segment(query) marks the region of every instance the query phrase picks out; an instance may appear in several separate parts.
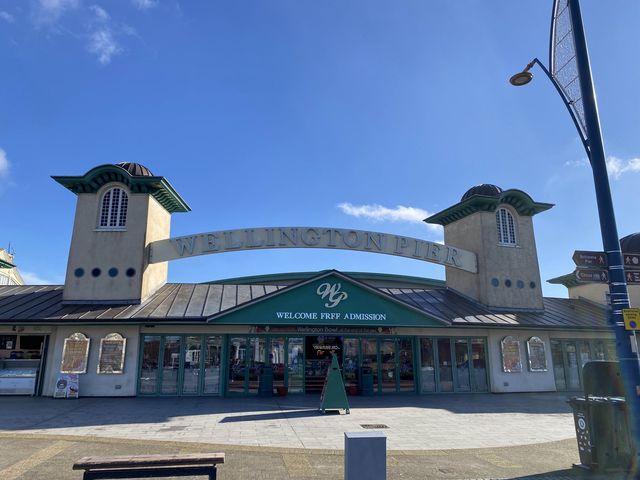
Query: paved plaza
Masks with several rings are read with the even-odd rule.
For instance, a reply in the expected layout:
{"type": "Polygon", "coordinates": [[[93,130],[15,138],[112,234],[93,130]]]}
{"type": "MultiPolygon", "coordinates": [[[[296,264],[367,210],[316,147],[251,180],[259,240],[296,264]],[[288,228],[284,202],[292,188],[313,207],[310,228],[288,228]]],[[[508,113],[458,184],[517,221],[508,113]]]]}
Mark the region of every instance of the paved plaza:
{"type": "Polygon", "coordinates": [[[225,452],[226,461],[218,473],[221,480],[266,480],[343,479],[343,431],[364,431],[363,424],[385,425],[382,430],[388,438],[387,479],[462,479],[515,478],[535,480],[552,479],[623,479],[624,475],[595,475],[570,468],[578,459],[571,414],[563,394],[539,394],[404,396],[351,398],[351,415],[321,414],[317,411],[318,397],[310,396],[276,398],[83,398],[76,400],[55,400],[47,398],[0,397],[0,480],[81,479],[83,474],[70,468],[82,456],[100,456],[159,453],[225,452]]]}
{"type": "Polygon", "coordinates": [[[351,414],[323,414],[318,411],[319,396],[297,396],[262,398],[251,397],[233,398],[204,397],[158,398],[85,398],[73,400],[56,400],[48,398],[0,397],[0,431],[8,432],[209,443],[247,446],[339,450],[343,448],[343,432],[365,431],[362,425],[382,425],[389,450],[428,450],[497,447],[533,444],[574,438],[572,414],[566,402],[566,395],[552,393],[526,394],[476,394],[464,395],[351,397],[351,414]]]}

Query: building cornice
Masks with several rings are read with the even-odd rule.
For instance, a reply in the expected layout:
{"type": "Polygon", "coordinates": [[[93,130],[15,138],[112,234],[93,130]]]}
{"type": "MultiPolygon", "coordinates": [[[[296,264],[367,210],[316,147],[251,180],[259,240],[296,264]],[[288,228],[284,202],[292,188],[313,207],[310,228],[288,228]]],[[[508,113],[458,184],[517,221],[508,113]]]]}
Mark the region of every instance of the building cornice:
{"type": "Polygon", "coordinates": [[[500,204],[507,204],[513,207],[520,216],[532,216],[552,208],[555,204],[536,202],[526,193],[520,190],[515,189],[511,189],[502,192],[498,195],[493,196],[481,195],[474,195],[442,211],[431,216],[424,220],[426,223],[437,224],[445,226],[472,214],[480,211],[491,212],[495,211],[500,204]]]}
{"type": "Polygon", "coordinates": [[[54,180],[76,194],[87,193],[95,193],[104,185],[111,182],[119,182],[127,186],[132,193],[142,193],[152,195],[169,213],[182,212],[187,212],[191,210],[187,204],[168,181],[163,176],[133,176],[125,169],[117,165],[107,164],[95,167],[81,176],[51,176],[54,180]]]}

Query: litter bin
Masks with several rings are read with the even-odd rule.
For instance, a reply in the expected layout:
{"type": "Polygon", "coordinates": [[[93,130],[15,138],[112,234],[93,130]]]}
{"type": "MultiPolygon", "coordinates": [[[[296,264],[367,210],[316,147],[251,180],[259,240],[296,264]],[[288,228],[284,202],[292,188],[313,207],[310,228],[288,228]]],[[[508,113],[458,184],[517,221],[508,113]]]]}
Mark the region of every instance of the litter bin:
{"type": "Polygon", "coordinates": [[[588,416],[587,403],[586,399],[583,397],[573,397],[568,400],[569,405],[572,407],[574,419],[574,423],[579,452],[579,456],[581,465],[591,468],[593,464],[592,458],[591,441],[589,426],[590,421],[588,416]]]}
{"type": "Polygon", "coordinates": [[[621,391],[621,383],[614,380],[620,376],[617,362],[594,361],[586,363],[583,369],[583,376],[585,388],[585,397],[574,397],[568,400],[572,408],[581,465],[587,468],[601,470],[628,469],[633,458],[633,445],[628,426],[626,402],[621,391]]]}

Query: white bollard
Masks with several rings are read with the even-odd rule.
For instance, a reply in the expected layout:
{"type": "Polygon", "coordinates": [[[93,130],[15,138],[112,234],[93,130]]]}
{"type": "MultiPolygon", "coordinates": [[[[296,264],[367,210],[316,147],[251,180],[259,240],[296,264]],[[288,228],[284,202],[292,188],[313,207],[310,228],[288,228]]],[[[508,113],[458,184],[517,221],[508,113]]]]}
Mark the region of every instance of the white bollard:
{"type": "Polygon", "coordinates": [[[371,431],[373,432],[345,432],[344,476],[344,480],[386,480],[386,436],[381,432],[371,431]]]}

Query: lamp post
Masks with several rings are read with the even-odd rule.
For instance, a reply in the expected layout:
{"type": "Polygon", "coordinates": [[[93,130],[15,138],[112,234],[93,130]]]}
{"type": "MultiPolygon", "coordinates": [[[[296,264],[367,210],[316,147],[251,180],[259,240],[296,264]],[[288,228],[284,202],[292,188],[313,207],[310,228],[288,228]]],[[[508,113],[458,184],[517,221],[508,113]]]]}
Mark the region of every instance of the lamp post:
{"type": "Polygon", "coordinates": [[[634,472],[639,473],[640,457],[640,372],[635,337],[625,330],[622,310],[630,307],[619,240],[606,166],[606,160],[584,29],[578,0],[554,0],[552,15],[549,70],[537,58],[528,64],[524,71],[516,74],[510,78],[511,85],[522,86],[530,82],[534,75],[529,71],[536,63],[549,78],[564,102],[580,135],[592,168],[604,251],[608,259],[609,286],[611,306],[608,323],[615,333],[618,358],[626,395],[629,422],[635,443],[634,472]]]}

